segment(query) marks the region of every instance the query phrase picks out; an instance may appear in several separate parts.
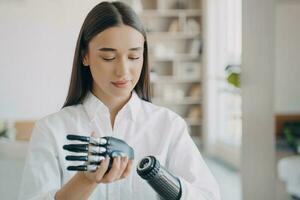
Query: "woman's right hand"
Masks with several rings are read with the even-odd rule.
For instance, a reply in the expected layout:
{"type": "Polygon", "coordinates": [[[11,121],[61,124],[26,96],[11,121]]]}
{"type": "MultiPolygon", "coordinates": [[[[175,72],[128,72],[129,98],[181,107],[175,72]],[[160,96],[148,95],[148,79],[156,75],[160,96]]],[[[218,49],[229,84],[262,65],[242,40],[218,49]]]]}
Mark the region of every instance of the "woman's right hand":
{"type": "Polygon", "coordinates": [[[94,172],[88,172],[90,171],[84,172],[78,172],[80,173],[84,173],[85,177],[90,181],[94,183],[109,183],[125,178],[129,175],[132,165],[133,160],[128,160],[128,157],[122,157],[118,156],[118,157],[113,158],[112,168],[111,168],[107,174],[106,172],[108,169],[110,158],[108,157],[104,160],[102,160],[100,165],[99,165],[97,170],[94,172]]]}
{"type": "MultiPolygon", "coordinates": [[[[122,157],[119,156],[114,158],[113,159],[112,167],[107,174],[106,172],[108,169],[110,158],[108,157],[104,160],[102,160],[100,165],[99,165],[97,170],[94,172],[78,172],[80,173],[84,173],[85,177],[90,181],[93,183],[109,183],[125,178],[129,175],[133,161],[128,159],[128,157],[122,157]]],[[[92,132],[91,137],[95,137],[95,132],[92,132]]]]}
{"type": "Polygon", "coordinates": [[[116,157],[113,161],[112,167],[109,172],[105,174],[108,168],[109,162],[109,158],[102,161],[98,168],[95,172],[79,172],[55,194],[55,200],[65,199],[87,199],[99,183],[110,183],[124,178],[128,176],[132,165],[132,160],[128,161],[128,157],[116,157]]]}
{"type": "MultiPolygon", "coordinates": [[[[106,173],[110,162],[110,158],[108,156],[104,161],[103,159],[95,172],[88,171],[84,172],[80,171],[76,173],[74,177],[59,190],[55,195],[55,200],[66,199],[87,199],[99,183],[110,183],[127,177],[130,173],[133,161],[128,159],[128,157],[117,157],[113,158],[112,166],[108,173],[106,173]]],[[[95,136],[94,131],[91,135],[92,137],[95,136]]]]}

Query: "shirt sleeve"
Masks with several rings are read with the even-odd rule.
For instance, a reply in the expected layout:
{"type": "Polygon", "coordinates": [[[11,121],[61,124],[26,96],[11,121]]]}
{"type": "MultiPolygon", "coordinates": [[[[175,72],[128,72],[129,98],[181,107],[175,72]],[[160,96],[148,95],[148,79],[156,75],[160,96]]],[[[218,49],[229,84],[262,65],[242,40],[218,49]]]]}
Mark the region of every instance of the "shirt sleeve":
{"type": "Polygon", "coordinates": [[[38,121],[35,126],[33,130],[32,135],[24,168],[19,197],[20,200],[53,200],[57,190],[61,187],[61,171],[59,165],[58,158],[58,154],[55,148],[55,141],[53,135],[51,135],[49,130],[44,126],[44,124],[38,121]]]}
{"type": "Polygon", "coordinates": [[[173,126],[172,140],[168,152],[168,156],[166,166],[170,171],[172,173],[179,178],[182,188],[182,193],[181,200],[220,200],[219,186],[211,172],[204,161],[198,149],[194,143],[188,132],[188,129],[186,123],[182,118],[178,117],[173,123],[174,127],[173,126]]]}

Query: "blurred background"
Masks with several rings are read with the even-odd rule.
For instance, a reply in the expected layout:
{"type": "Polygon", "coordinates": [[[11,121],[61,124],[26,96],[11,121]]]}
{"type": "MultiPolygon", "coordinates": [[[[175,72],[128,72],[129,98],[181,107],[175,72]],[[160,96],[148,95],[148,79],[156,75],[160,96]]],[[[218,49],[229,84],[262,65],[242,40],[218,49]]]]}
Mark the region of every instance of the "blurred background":
{"type": "MultiPolygon", "coordinates": [[[[222,199],[227,200],[255,199],[270,200],[300,199],[300,86],[299,82],[300,68],[299,54],[300,50],[300,1],[294,0],[217,0],[126,0],[140,16],[148,35],[153,103],[167,107],[178,113],[186,120],[192,137],[220,185],[222,199]]],[[[0,189],[1,199],[16,199],[31,131],[35,121],[51,113],[59,111],[65,100],[69,84],[73,57],[76,43],[80,28],[87,13],[100,1],[92,0],[85,1],[73,0],[0,0],[0,129],[0,189]]]]}

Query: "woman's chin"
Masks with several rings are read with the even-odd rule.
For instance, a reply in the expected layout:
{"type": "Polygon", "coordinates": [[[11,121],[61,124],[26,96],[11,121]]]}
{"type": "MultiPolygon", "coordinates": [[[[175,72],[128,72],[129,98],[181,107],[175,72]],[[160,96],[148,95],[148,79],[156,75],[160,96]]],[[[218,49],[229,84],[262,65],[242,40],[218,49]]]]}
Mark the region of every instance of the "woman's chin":
{"type": "Polygon", "coordinates": [[[111,90],[111,94],[117,98],[126,98],[130,96],[131,94],[132,89],[128,87],[129,88],[115,89],[112,91],[111,90]]]}

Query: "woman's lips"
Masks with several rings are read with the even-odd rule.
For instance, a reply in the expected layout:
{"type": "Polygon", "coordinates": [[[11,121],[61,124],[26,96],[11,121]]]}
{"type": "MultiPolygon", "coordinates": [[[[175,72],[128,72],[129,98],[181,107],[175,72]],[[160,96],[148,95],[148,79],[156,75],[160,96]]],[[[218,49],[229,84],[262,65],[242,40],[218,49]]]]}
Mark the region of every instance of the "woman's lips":
{"type": "Polygon", "coordinates": [[[124,88],[128,86],[129,80],[125,80],[127,81],[120,81],[112,82],[113,85],[118,88],[124,88]]]}

